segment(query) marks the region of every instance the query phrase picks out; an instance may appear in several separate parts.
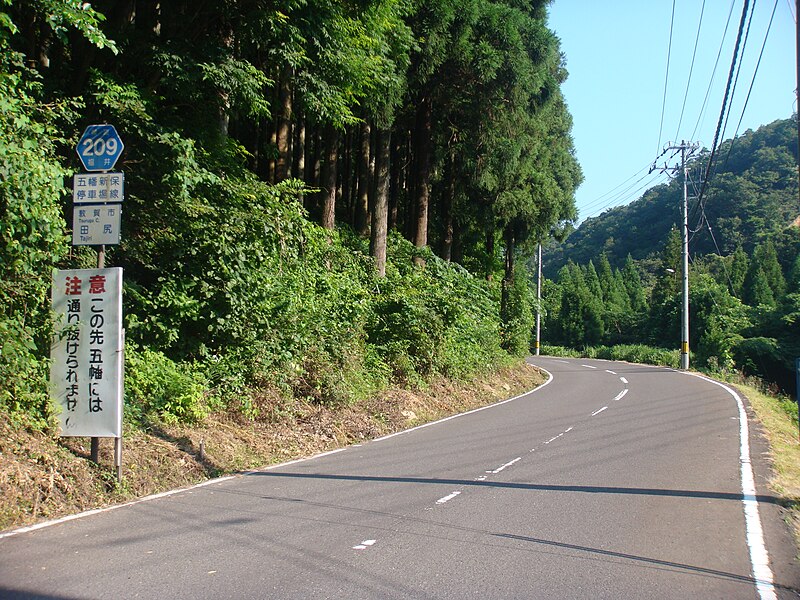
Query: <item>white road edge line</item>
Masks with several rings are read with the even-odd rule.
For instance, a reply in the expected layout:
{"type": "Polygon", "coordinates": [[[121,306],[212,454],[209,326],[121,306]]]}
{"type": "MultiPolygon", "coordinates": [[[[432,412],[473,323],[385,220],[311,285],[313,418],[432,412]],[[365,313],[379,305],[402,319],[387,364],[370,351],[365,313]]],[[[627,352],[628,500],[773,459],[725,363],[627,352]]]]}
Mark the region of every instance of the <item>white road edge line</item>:
{"type": "Polygon", "coordinates": [[[461,494],[461,491],[455,491],[450,494],[436,501],[436,504],[443,504],[451,500],[461,494]]]}
{"type": "Polygon", "coordinates": [[[233,479],[237,476],[231,475],[205,481],[189,487],[185,487],[148,496],[135,500],[121,504],[100,508],[94,509],[52,520],[46,521],[36,524],[8,531],[0,534],[0,539],[11,537],[16,535],[30,532],[55,525],[114,510],[127,507],[154,500],[186,492],[199,488],[233,479]]]}
{"type": "Polygon", "coordinates": [[[612,401],[618,401],[622,399],[628,392],[629,390],[626,388],[615,397],[612,401]]]}
{"type": "Polygon", "coordinates": [[[591,416],[595,416],[608,409],[608,406],[605,406],[600,409],[592,413],[591,416]]]}
{"type": "Polygon", "coordinates": [[[769,564],[769,556],[766,548],[761,521],[758,508],[758,504],[750,455],[748,422],[744,404],[739,395],[731,388],[724,384],[699,374],[688,372],[684,373],[704,380],[725,389],[736,401],[738,407],[740,439],[740,472],[746,528],[746,540],[749,550],[753,575],[756,583],[756,589],[761,600],[776,600],[777,596],[773,584],[774,576],[769,564]]]}
{"type": "Polygon", "coordinates": [[[534,366],[548,375],[548,380],[532,390],[506,400],[458,414],[449,416],[439,420],[427,423],[405,430],[386,435],[386,436],[376,438],[368,443],[381,442],[398,436],[407,434],[415,431],[442,423],[454,419],[459,418],[486,410],[492,409],[517,400],[534,393],[551,383],[553,380],[553,374],[540,366],[534,366]]]}

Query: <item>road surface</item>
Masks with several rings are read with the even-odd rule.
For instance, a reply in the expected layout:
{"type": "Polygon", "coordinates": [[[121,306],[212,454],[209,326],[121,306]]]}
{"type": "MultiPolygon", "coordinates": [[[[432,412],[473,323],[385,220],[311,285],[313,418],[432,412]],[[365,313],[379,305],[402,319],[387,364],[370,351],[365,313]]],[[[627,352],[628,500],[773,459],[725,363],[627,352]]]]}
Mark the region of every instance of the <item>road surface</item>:
{"type": "Polygon", "coordinates": [[[533,392],[484,409],[321,456],[239,476],[37,529],[0,537],[0,598],[422,598],[429,599],[500,598],[700,598],[741,599],[797,598],[800,581],[794,547],[776,501],[764,484],[767,473],[763,442],[729,390],[710,381],[669,369],[593,360],[538,357],[530,360],[553,375],[547,384],[533,392]]]}

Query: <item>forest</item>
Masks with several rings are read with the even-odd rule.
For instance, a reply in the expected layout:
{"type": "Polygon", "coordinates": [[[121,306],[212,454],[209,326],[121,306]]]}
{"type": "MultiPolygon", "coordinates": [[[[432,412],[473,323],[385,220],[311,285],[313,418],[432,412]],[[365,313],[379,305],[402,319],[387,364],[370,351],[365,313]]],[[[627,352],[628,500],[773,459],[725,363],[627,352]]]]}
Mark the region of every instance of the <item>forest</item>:
{"type": "Polygon", "coordinates": [[[116,168],[126,174],[121,243],[106,249],[105,265],[123,267],[126,344],[125,416],[128,423],[202,420],[210,411],[229,408],[255,417],[257,391],[268,386],[284,395],[329,404],[355,402],[388,385],[421,385],[437,374],[459,380],[528,353],[534,310],[526,264],[536,243],[568,228],[575,218],[574,193],[582,178],[570,138],[571,120],[559,88],[567,76],[556,36],[548,29],[546,0],[194,0],[0,1],[0,410],[30,427],[47,428],[52,416],[46,386],[52,325],[49,297],[52,268],[92,268],[98,259],[93,248],[70,245],[72,175],[81,170],[74,147],[87,124],[114,124],[126,147],[116,168]]]}
{"type": "MultiPolygon", "coordinates": [[[[690,344],[693,366],[758,376],[793,394],[795,389],[795,359],[800,356],[800,232],[797,167],[797,117],[768,124],[721,144],[721,161],[708,185],[706,200],[700,207],[695,199],[690,202],[690,344]]],[[[678,228],[682,181],[678,179],[651,189],[630,205],[614,208],[582,224],[562,245],[554,246],[544,259],[552,279],[545,280],[543,297],[546,308],[544,343],[576,347],[624,344],[641,344],[679,349],[681,237],[678,228]]],[[[705,150],[691,162],[690,173],[702,171],[710,158],[705,150]]]]}

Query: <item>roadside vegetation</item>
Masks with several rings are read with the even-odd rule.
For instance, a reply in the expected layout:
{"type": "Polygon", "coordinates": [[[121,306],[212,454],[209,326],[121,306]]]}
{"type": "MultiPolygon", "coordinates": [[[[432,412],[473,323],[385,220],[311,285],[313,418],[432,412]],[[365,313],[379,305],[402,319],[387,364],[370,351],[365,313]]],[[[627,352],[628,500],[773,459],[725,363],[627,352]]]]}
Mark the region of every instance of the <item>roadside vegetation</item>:
{"type": "Polygon", "coordinates": [[[132,0],[0,2],[0,483],[4,492],[2,527],[157,490],[366,437],[511,393],[495,380],[510,367],[521,368],[534,316],[525,264],[535,241],[575,218],[574,191],[581,178],[570,135],[571,120],[559,89],[566,76],[557,39],[547,27],[546,3],[379,0],[372,2],[231,2],[132,0]],[[126,370],[124,415],[129,463],[120,489],[106,468],[85,464],[87,440],[59,438],[48,390],[49,353],[53,328],[50,300],[52,269],[95,268],[96,249],[71,246],[72,175],[81,169],[74,148],[85,126],[96,123],[114,124],[126,147],[115,168],[125,174],[121,244],[106,248],[105,266],[122,267],[126,370]],[[440,399],[431,389],[472,390],[469,401],[440,399]],[[404,394],[420,395],[420,407],[406,406],[404,394]]]}
{"type": "MultiPolygon", "coordinates": [[[[797,147],[796,118],[776,121],[723,143],[720,154],[726,158],[713,168],[717,173],[708,184],[705,208],[691,207],[689,328],[692,362],[701,368],[722,372],[741,372],[776,385],[784,394],[795,395],[795,359],[800,356],[800,210],[798,206],[797,147]]],[[[681,238],[677,226],[681,182],[677,179],[666,185],[656,186],[630,205],[615,208],[587,221],[562,244],[553,248],[543,261],[551,277],[543,285],[544,328],[542,342],[570,347],[639,345],[679,348],[680,344],[681,284],[681,238]]],[[[704,170],[709,157],[705,151],[692,161],[692,169],[704,170]]]]}

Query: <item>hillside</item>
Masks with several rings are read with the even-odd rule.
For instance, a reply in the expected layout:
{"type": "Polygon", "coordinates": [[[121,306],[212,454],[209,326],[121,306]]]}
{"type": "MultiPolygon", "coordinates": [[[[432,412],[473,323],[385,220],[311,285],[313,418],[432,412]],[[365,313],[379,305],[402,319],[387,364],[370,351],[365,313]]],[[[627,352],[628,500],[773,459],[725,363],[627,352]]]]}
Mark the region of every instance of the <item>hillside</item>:
{"type": "MultiPolygon", "coordinates": [[[[748,254],[759,243],[795,222],[800,214],[798,201],[796,120],[792,119],[776,121],[722,143],[715,162],[715,173],[705,193],[705,214],[719,246],[718,251],[707,229],[703,225],[692,239],[690,251],[694,257],[711,253],[732,254],[740,244],[748,254]]],[[[605,252],[612,266],[622,267],[629,253],[635,261],[652,257],[663,248],[671,229],[679,224],[682,188],[679,178],[667,184],[653,187],[632,203],[607,210],[601,215],[587,220],[562,244],[553,243],[546,250],[543,263],[546,275],[551,278],[570,260],[578,264],[584,264],[605,252]]],[[[701,223],[701,212],[698,208],[696,194],[709,157],[708,151],[704,150],[691,163],[690,180],[695,187],[690,196],[690,227],[696,230],[701,223]]]]}

